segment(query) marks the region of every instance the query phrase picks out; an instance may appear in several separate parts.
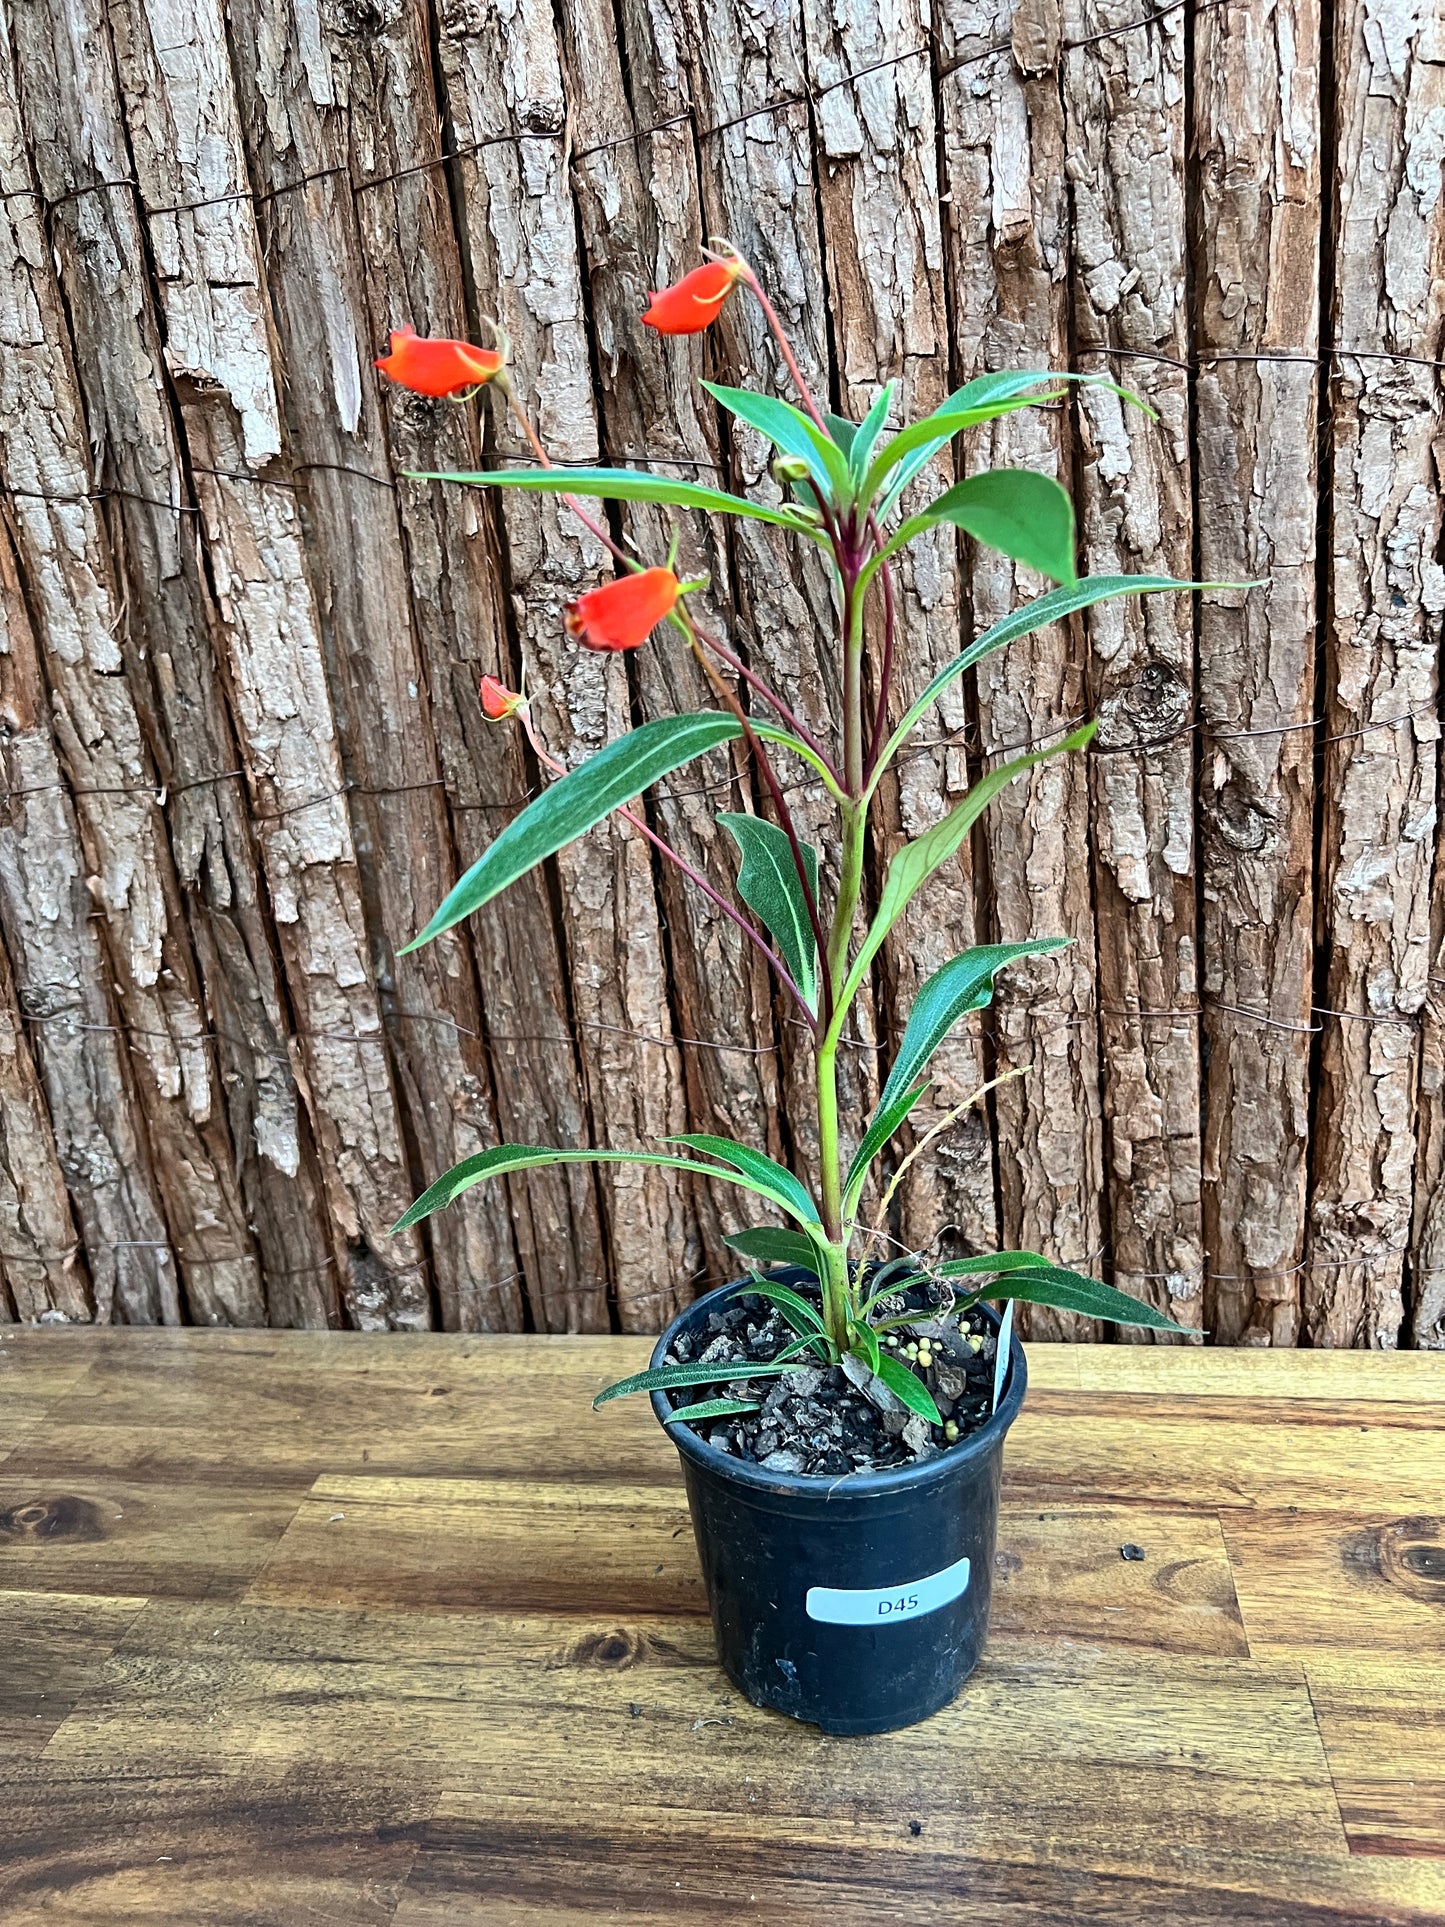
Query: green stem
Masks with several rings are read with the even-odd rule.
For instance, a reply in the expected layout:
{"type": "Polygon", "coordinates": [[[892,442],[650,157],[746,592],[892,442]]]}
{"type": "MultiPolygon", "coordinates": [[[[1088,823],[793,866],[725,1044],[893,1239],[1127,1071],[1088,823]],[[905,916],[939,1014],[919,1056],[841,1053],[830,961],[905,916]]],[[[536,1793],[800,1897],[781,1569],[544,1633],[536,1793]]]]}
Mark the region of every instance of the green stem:
{"type": "Polygon", "coordinates": [[[841,875],[828,948],[828,970],[834,987],[841,986],[846,975],[849,949],[857,909],[862,889],[866,834],[867,804],[845,800],[841,805],[842,832],[841,875]]]}
{"type": "Polygon", "coordinates": [[[822,1247],[825,1264],[823,1287],[823,1314],[829,1337],[840,1352],[848,1349],[848,1321],[851,1299],[846,1240],[843,1223],[836,1056],[839,1026],[837,1016],[817,1052],[816,1067],[823,1224],[827,1240],[822,1247]]]}

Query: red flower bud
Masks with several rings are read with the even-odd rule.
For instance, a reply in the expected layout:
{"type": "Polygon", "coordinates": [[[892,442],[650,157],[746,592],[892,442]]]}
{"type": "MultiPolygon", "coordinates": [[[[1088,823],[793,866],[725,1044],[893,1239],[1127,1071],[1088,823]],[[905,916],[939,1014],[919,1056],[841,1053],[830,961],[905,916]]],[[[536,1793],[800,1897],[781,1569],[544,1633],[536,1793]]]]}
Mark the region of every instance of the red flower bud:
{"type": "Polygon", "coordinates": [[[414,392],[434,398],[448,398],[494,379],[504,368],[504,358],[499,352],[454,339],[421,337],[409,326],[390,332],[391,353],[376,360],[375,365],[395,383],[414,392]]]}
{"type": "Polygon", "coordinates": [[[650,307],[641,319],[663,335],[682,335],[700,332],[714,320],[743,270],[742,262],[735,258],[724,261],[710,261],[690,272],[669,289],[650,293],[650,307]]]}
{"type": "Polygon", "coordinates": [[[671,568],[658,567],[626,575],[584,594],[566,606],[567,631],[591,651],[616,652],[638,648],[675,605],[680,584],[671,568]]]}
{"type": "Polygon", "coordinates": [[[499,722],[511,717],[526,701],[522,695],[511,690],[491,675],[484,675],[480,682],[480,700],[484,715],[489,721],[499,722]]]}

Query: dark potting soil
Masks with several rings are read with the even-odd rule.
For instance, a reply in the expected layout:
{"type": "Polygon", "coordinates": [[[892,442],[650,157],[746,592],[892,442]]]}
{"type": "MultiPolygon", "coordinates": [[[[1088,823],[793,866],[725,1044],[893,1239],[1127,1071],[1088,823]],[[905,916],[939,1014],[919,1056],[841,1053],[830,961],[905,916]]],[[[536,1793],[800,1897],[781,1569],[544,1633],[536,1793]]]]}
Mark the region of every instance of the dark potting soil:
{"type": "Polygon", "coordinates": [[[749,1379],[746,1367],[770,1362],[798,1336],[779,1311],[760,1296],[742,1292],[724,1312],[710,1314],[705,1329],[677,1337],[666,1356],[665,1364],[718,1363],[717,1381],[668,1394],[674,1409],[712,1399],[756,1400],[761,1409],[751,1414],[693,1422],[690,1428],[722,1452],[778,1472],[833,1477],[921,1462],[963,1441],[991,1416],[995,1333],[979,1312],[960,1314],[910,1298],[900,1301],[893,1317],[915,1309],[918,1317],[896,1330],[898,1345],[885,1348],[925,1383],[945,1421],[957,1427],[956,1437],[909,1410],[863,1361],[850,1357],[841,1365],[826,1365],[809,1354],[799,1358],[797,1368],[780,1375],[749,1379]],[[923,1339],[932,1350],[933,1363],[922,1368],[907,1350],[923,1339]]]}

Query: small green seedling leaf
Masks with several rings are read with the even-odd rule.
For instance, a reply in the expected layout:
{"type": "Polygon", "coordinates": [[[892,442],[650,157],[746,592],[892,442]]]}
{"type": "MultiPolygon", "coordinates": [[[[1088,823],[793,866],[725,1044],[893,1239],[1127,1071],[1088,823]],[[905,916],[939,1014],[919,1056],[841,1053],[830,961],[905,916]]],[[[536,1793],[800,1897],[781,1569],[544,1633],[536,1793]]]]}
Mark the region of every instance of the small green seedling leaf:
{"type": "Polygon", "coordinates": [[[857,425],[847,419],[824,410],[823,419],[832,438],[846,457],[851,456],[852,447],[858,432],[857,425]]]}
{"type": "Polygon", "coordinates": [[[1137,396],[1102,377],[1046,370],[995,372],[976,377],[954,393],[929,416],[904,429],[884,446],[869,468],[864,485],[864,500],[871,500],[882,481],[909,456],[925,449],[931,457],[963,430],[1016,409],[1055,400],[1063,391],[1052,384],[1073,383],[1102,388],[1133,402],[1152,418],[1155,412],[1137,396]],[[1043,387],[1047,392],[1030,395],[1027,391],[1043,387]]]}
{"type": "Polygon", "coordinates": [[[1048,1266],[1051,1262],[1040,1254],[1027,1251],[1011,1250],[1002,1252],[976,1255],[943,1263],[932,1268],[934,1275],[951,1278],[991,1274],[1048,1266]]]}
{"type": "Polygon", "coordinates": [[[703,1178],[730,1183],[774,1204],[780,1202],[774,1187],[754,1183],[739,1170],[670,1155],[627,1151],[561,1151],[546,1147],[503,1145],[474,1155],[445,1172],[408,1209],[392,1228],[392,1236],[447,1206],[476,1184],[518,1170],[576,1163],[634,1163],[693,1172],[703,1178]]]}
{"type": "Polygon", "coordinates": [[[933,1398],[924,1384],[900,1360],[883,1353],[876,1369],[878,1376],[908,1409],[928,1420],[932,1424],[941,1425],[943,1421],[933,1398]]]}
{"type": "Polygon", "coordinates": [[[890,380],[879,393],[853,438],[848,453],[849,468],[856,484],[861,484],[874,448],[886,422],[896,388],[896,382],[890,380]]]}
{"type": "Polygon", "coordinates": [[[888,1102],[881,1101],[849,1167],[844,1187],[844,1210],[850,1213],[856,1205],[869,1169],[877,1156],[905,1120],[928,1087],[928,1080],[921,1080],[908,1090],[900,1092],[893,1091],[890,1078],[888,1102]]]}
{"type": "Polygon", "coordinates": [[[1099,575],[1049,591],[995,623],[934,677],[894,730],[877,763],[872,784],[929,709],[971,666],[1002,646],[1097,603],[1127,595],[1176,591],[1197,591],[1246,586],[1216,582],[1196,582],[1152,575],[1099,575]]]}
{"type": "Polygon", "coordinates": [[[1092,721],[1056,743],[989,770],[941,821],[896,852],[886,874],[875,916],[851,969],[839,1002],[846,1007],[856,994],[875,955],[912,896],[936,870],[955,855],[966,835],[994,798],[1022,773],[1049,758],[1079,750],[1091,740],[1098,724],[1092,721]]]}
{"type": "Polygon", "coordinates": [[[810,1338],[826,1336],[826,1327],[816,1308],[798,1293],[786,1285],[765,1279],[760,1274],[754,1273],[748,1285],[740,1286],[736,1296],[757,1295],[778,1307],[797,1334],[810,1338]]]}
{"type": "Polygon", "coordinates": [[[734,415],[759,431],[785,455],[802,460],[807,466],[819,494],[829,502],[846,499],[850,492],[848,461],[841,450],[806,414],[779,398],[704,381],[700,385],[734,415]]]}
{"type": "Polygon", "coordinates": [[[1046,938],[1025,943],[979,946],[958,955],[928,979],[915,997],[899,1048],[879,1102],[877,1120],[905,1097],[954,1025],[966,1014],[986,1007],[991,1000],[997,971],[1025,956],[1047,954],[1068,947],[1072,939],[1046,938]]]}
{"type": "Polygon", "coordinates": [[[850,1335],[854,1352],[864,1360],[875,1374],[881,1374],[882,1357],[876,1333],[866,1320],[858,1319],[850,1322],[850,1335]]]}
{"type": "Polygon", "coordinates": [[[662,1419],[665,1425],[724,1417],[751,1414],[761,1409],[758,1403],[724,1398],[717,1398],[674,1409],[662,1419]]]}

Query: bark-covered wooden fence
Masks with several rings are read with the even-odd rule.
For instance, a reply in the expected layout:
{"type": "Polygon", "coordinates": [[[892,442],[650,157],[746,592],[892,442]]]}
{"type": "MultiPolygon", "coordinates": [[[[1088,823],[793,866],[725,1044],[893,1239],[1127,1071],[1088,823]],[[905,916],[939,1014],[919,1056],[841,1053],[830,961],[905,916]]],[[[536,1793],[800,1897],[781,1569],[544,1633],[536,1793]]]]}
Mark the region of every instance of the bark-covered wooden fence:
{"type": "MultiPolygon", "coordinates": [[[[1445,854],[1439,838],[1440,408],[1445,298],[1445,27],[1429,0],[939,0],[649,0],[0,0],[0,930],[0,1318],[561,1330],[650,1327],[721,1267],[725,1203],[671,1176],[574,1169],[480,1190],[418,1235],[386,1232],[424,1177],[498,1138],[625,1147],[683,1128],[723,1128],[803,1157],[802,1049],[732,928],[616,823],[419,956],[395,955],[536,779],[514,735],[480,719],[478,674],[527,675],[550,744],[575,760],[634,719],[708,701],[688,660],[660,640],[625,662],[577,653],[560,612],[608,563],[563,511],[408,482],[403,473],[525,452],[501,417],[382,391],[370,363],[392,324],[465,335],[497,316],[559,458],[650,461],[767,488],[765,451],[718,421],[694,375],[778,376],[758,315],[738,300],[706,342],[664,342],[637,325],[646,292],[693,264],[703,236],[728,235],[764,273],[813,378],[852,414],[891,376],[916,412],[984,369],[1048,365],[1111,373],[1150,399],[1154,419],[1092,390],[1066,409],[1008,416],[959,455],[1051,469],[1075,488],[1085,568],[1267,579],[1267,589],[1116,604],[994,656],[905,763],[885,800],[890,836],[925,827],[993,756],[1097,715],[1095,753],[1041,768],[992,811],[967,860],[910,915],[849,1054],[851,1094],[865,1102],[917,982],[974,939],[1067,933],[1071,952],[1010,973],[993,1010],[947,1049],[921,1130],[992,1075],[1026,1066],[953,1131],[903,1197],[899,1236],[1034,1246],[1112,1278],[1226,1342],[1445,1345],[1445,854]]],[[[826,702],[822,575],[758,525],[688,530],[718,614],[810,720],[826,702]]],[[[911,552],[900,620],[911,689],[1035,583],[943,531],[911,552]]],[[[697,865],[729,878],[709,817],[739,778],[722,752],[651,798],[655,819],[697,865]]],[[[655,555],[665,524],[640,508],[630,530],[655,555]]]]}

